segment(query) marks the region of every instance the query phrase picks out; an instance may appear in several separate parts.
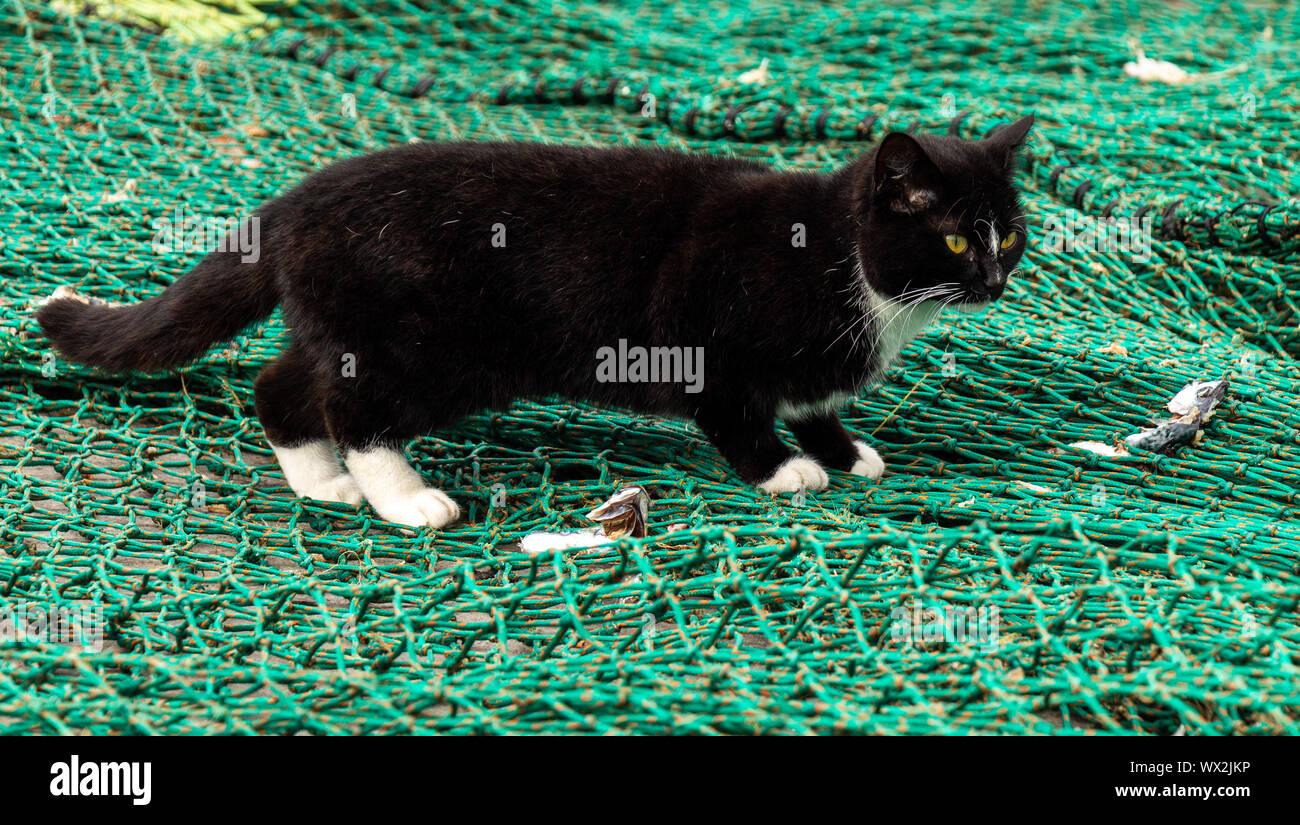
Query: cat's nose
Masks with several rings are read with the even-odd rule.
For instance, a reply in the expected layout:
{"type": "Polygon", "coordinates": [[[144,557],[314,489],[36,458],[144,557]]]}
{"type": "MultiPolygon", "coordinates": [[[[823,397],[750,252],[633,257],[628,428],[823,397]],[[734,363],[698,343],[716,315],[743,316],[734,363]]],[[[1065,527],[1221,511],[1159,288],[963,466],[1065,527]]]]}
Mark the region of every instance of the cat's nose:
{"type": "Polygon", "coordinates": [[[991,299],[996,299],[1001,295],[1005,288],[1007,280],[1006,273],[998,263],[993,263],[984,269],[984,287],[991,299]]]}

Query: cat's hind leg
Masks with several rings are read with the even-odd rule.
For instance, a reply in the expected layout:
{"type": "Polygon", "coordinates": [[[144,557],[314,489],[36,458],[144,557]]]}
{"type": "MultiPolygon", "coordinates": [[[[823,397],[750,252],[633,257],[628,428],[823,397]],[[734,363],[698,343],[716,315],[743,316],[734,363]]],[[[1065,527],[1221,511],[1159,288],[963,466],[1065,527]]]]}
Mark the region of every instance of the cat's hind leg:
{"type": "Polygon", "coordinates": [[[403,400],[390,389],[385,392],[385,383],[402,386],[396,376],[341,379],[340,383],[329,391],[325,403],[327,425],[337,441],[350,475],[356,482],[363,497],[382,519],[412,527],[427,525],[439,529],[459,518],[459,506],[443,492],[426,484],[420,474],[406,459],[401,448],[406,441],[428,429],[446,422],[428,413],[429,400],[424,398],[403,400]]]}
{"type": "Polygon", "coordinates": [[[356,481],[341,468],[334,443],[327,429],[319,390],[307,360],[297,345],[293,345],[262,370],[255,383],[255,405],[268,439],[289,485],[298,496],[359,506],[363,498],[356,481]]]}
{"type": "Polygon", "coordinates": [[[386,520],[413,527],[425,525],[441,528],[455,521],[459,515],[459,506],[443,492],[426,484],[416,469],[410,465],[395,444],[379,444],[365,447],[345,449],[345,461],[350,472],[357,481],[365,498],[379,515],[386,520]]]}

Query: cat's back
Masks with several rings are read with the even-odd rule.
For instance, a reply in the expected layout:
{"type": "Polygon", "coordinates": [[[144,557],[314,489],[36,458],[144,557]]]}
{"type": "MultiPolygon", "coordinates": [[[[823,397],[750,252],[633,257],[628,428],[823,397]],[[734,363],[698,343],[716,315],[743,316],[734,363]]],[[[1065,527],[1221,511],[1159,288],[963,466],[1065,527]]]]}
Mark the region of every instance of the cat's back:
{"type": "Polygon", "coordinates": [[[503,250],[492,258],[496,277],[516,270],[537,277],[554,264],[568,278],[581,278],[583,273],[624,273],[633,279],[651,276],[665,253],[690,232],[691,221],[734,180],[777,174],[768,167],[739,159],[629,146],[611,148],[528,143],[431,142],[402,145],[337,162],[316,173],[262,209],[272,237],[286,240],[297,260],[317,259],[327,254],[384,261],[391,269],[428,270],[490,250],[503,250]]]}
{"type": "Polygon", "coordinates": [[[685,189],[719,183],[719,179],[736,174],[763,174],[771,170],[764,166],[737,158],[682,153],[653,147],[599,147],[519,142],[424,142],[395,146],[373,153],[342,160],[322,169],[285,194],[280,200],[330,205],[335,201],[409,194],[455,200],[481,198],[495,201],[552,197],[561,192],[632,199],[644,196],[655,200],[686,194],[685,189]]]}

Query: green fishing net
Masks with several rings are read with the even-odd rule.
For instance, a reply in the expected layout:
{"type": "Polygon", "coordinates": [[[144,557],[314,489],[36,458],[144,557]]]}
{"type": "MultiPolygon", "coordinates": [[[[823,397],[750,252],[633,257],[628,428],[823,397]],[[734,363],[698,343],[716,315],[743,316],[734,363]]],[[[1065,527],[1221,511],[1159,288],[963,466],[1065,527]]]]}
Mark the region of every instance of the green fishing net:
{"type": "Polygon", "coordinates": [[[0,17],[0,733],[1300,733],[1300,525],[1300,202],[1297,198],[1300,82],[1295,6],[1250,2],[947,3],[653,0],[634,5],[576,0],[40,3],[4,0],[0,17]],[[894,129],[977,137],[1032,110],[1038,118],[1020,180],[1031,237],[1025,264],[1004,300],[985,315],[946,317],[909,346],[885,380],[845,406],[845,423],[878,447],[890,468],[878,483],[836,473],[828,490],[774,499],[742,484],[693,425],[554,400],[477,415],[411,444],[409,454],[426,478],[461,502],[464,518],[444,531],[401,529],[362,509],[293,497],[252,409],[252,379],[284,342],[275,317],[172,375],[114,377],[58,359],[31,318],[34,303],[62,285],[113,302],[154,296],[203,254],[158,245],[159,222],[174,216],[241,216],[326,162],[408,140],[535,140],[597,145],[636,143],[749,157],[782,169],[830,170],[894,129]],[[630,483],[651,494],[648,535],[590,548],[529,555],[517,545],[528,532],[589,527],[585,512],[630,483]],[[1231,387],[1197,442],[1165,455],[1114,447],[1169,414],[1164,405],[1185,383],[1227,378],[1231,387]],[[1139,50],[1184,72],[1145,81],[1139,50]],[[1096,227],[1134,228],[1111,244],[1096,227]]]}

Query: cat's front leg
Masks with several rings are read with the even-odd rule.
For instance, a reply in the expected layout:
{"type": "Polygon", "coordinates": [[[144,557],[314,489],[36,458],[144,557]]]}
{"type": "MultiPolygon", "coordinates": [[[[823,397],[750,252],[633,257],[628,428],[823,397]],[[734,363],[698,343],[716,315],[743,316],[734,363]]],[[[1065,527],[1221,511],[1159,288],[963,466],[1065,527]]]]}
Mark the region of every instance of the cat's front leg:
{"type": "Polygon", "coordinates": [[[884,472],[885,464],[877,452],[862,440],[853,438],[834,414],[821,414],[798,419],[787,419],[785,423],[796,437],[802,448],[824,466],[873,479],[879,478],[884,472]]]}
{"type": "Polygon", "coordinates": [[[704,409],[696,415],[696,423],[743,480],[773,494],[825,489],[829,481],[825,470],[811,457],[794,454],[775,432],[775,415],[758,413],[744,407],[729,406],[704,409]]]}

